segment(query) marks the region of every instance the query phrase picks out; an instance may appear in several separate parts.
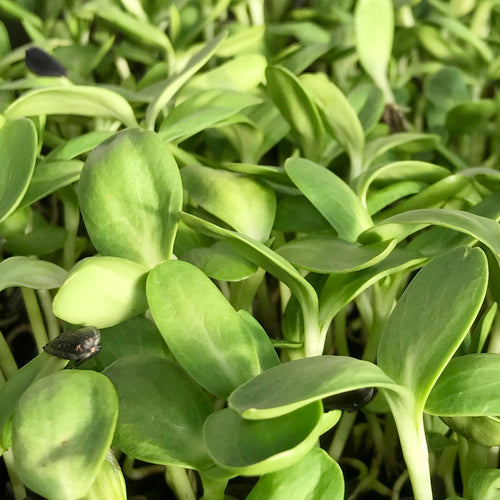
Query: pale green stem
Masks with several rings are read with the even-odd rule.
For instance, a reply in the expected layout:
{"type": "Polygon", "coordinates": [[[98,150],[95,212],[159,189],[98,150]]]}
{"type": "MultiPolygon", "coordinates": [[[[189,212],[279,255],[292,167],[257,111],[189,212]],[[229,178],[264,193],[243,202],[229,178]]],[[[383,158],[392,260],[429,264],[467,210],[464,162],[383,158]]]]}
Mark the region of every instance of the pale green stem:
{"type": "Polygon", "coordinates": [[[342,455],[344,449],[351,432],[352,427],[354,424],[357,414],[357,412],[344,412],[336,428],[335,434],[328,451],[329,454],[334,460],[338,461],[342,455]]]}
{"type": "Polygon", "coordinates": [[[239,24],[243,26],[250,26],[250,18],[245,4],[243,3],[239,3],[237,4],[232,6],[231,9],[233,15],[238,23],[239,24]]]}
{"type": "Polygon", "coordinates": [[[362,170],[362,157],[360,153],[354,154],[356,153],[350,153],[350,180],[352,180],[356,178],[361,174],[362,170]]]}
{"type": "Polygon", "coordinates": [[[281,301],[281,310],[282,314],[285,310],[287,304],[291,297],[291,292],[290,288],[286,285],[280,281],[279,285],[281,301]]]}
{"type": "Polygon", "coordinates": [[[248,6],[253,26],[260,26],[264,25],[265,21],[264,8],[264,0],[248,0],[248,6]]]}
{"type": "Polygon", "coordinates": [[[24,500],[26,497],[26,491],[24,486],[15,469],[14,463],[14,459],[12,449],[8,449],[3,455],[4,462],[10,479],[11,484],[14,494],[15,500],[24,500]]]}
{"type": "Polygon", "coordinates": [[[52,299],[50,293],[46,290],[37,290],[37,294],[45,319],[47,327],[49,340],[51,340],[57,337],[60,333],[60,328],[59,321],[56,317],[53,312],[52,305],[52,299]]]}
{"type": "Polygon", "coordinates": [[[423,415],[421,409],[417,409],[412,396],[410,395],[403,397],[399,394],[392,394],[387,391],[385,394],[393,413],[398,432],[405,461],[412,486],[415,500],[433,500],[431,484],[430,471],[428,459],[428,452],[423,423],[423,415]]]}
{"type": "Polygon", "coordinates": [[[166,469],[165,478],[167,483],[174,493],[178,500],[196,500],[191,483],[187,475],[187,471],[185,468],[176,466],[167,466],[166,469]]]}
{"type": "Polygon", "coordinates": [[[176,56],[174,47],[172,45],[170,38],[167,37],[167,41],[165,45],[165,50],[166,60],[168,68],[168,74],[169,76],[173,75],[176,71],[176,56]]]}
{"type": "Polygon", "coordinates": [[[48,342],[48,338],[39,305],[34,290],[22,287],[21,289],[26,309],[32,329],[38,352],[42,352],[43,348],[48,342]]]}
{"type": "Polygon", "coordinates": [[[237,310],[243,309],[251,313],[253,309],[253,300],[257,291],[263,282],[263,279],[265,275],[265,271],[260,267],[255,273],[246,279],[231,284],[231,294],[230,298],[232,306],[237,310]]]}
{"type": "Polygon", "coordinates": [[[166,467],[162,465],[151,465],[142,467],[134,468],[135,459],[127,455],[124,460],[123,467],[123,471],[126,477],[130,479],[136,480],[140,480],[152,474],[161,473],[166,473],[166,467]]]}
{"type": "Polygon", "coordinates": [[[497,317],[493,323],[490,334],[489,339],[487,351],[489,353],[500,353],[500,319],[497,312],[497,317]]]}
{"type": "Polygon", "coordinates": [[[349,356],[349,351],[346,334],[346,308],[344,308],[334,317],[334,333],[336,352],[338,355],[349,356]]]}
{"type": "MultiPolygon", "coordinates": [[[[368,340],[364,350],[362,359],[373,362],[376,358],[381,333],[388,316],[390,308],[387,302],[387,298],[383,290],[381,290],[378,284],[374,284],[373,289],[373,317],[368,340]]],[[[389,298],[392,303],[392,294],[389,293],[389,298]]]]}
{"type": "Polygon", "coordinates": [[[60,198],[64,207],[64,224],[67,231],[67,236],[63,250],[63,267],[68,270],[73,266],[76,260],[76,247],[77,233],[80,220],[80,214],[78,206],[76,202],[76,195],[68,188],[60,192],[60,198]]]}
{"type": "MultiPolygon", "coordinates": [[[[322,342],[317,316],[311,315],[303,309],[304,321],[304,351],[305,357],[310,357],[322,355],[324,348],[324,338],[322,342]]],[[[300,348],[295,350],[300,351],[300,348]]]]}
{"type": "Polygon", "coordinates": [[[0,331],[0,369],[5,376],[6,379],[10,378],[18,369],[17,364],[7,343],[2,333],[0,331]]]}

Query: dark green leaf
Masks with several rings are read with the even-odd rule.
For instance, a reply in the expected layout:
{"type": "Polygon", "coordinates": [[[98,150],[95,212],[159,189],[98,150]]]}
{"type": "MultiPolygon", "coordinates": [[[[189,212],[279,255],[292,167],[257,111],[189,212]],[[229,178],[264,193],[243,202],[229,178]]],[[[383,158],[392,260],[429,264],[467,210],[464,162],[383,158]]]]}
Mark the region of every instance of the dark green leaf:
{"type": "Polygon", "coordinates": [[[313,446],[322,430],[321,422],[322,412],[322,406],[318,403],[313,403],[281,417],[255,421],[244,419],[235,412],[229,408],[218,411],[210,415],[207,419],[204,426],[204,436],[208,451],[215,462],[220,466],[241,475],[258,475],[272,472],[289,466],[301,459],[313,446]],[[220,438],[225,435],[225,439],[220,438]]]}
{"type": "Polygon", "coordinates": [[[487,264],[485,254],[479,250],[462,247],[451,251],[427,264],[412,281],[401,297],[387,322],[381,335],[377,358],[379,367],[397,382],[411,389],[419,403],[423,405],[437,379],[465,336],[479,310],[486,292],[487,280],[487,264]]]}
{"type": "Polygon", "coordinates": [[[211,404],[201,388],[182,370],[174,362],[149,354],[138,354],[119,359],[105,369],[104,374],[111,379],[118,395],[119,405],[119,414],[114,442],[117,447],[128,455],[140,460],[159,464],[180,465],[200,469],[210,466],[211,462],[205,450],[202,435],[203,423],[212,411],[211,404]]]}

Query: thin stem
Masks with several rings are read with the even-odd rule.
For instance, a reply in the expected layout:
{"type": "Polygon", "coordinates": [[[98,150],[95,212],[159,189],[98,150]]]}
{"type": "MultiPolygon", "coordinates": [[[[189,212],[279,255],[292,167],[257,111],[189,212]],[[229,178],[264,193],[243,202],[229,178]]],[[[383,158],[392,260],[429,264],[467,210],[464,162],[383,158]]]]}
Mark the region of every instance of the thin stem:
{"type": "Polygon", "coordinates": [[[0,331],[0,369],[8,380],[18,369],[17,364],[7,343],[2,333],[0,331]]]}
{"type": "Polygon", "coordinates": [[[193,489],[185,468],[176,466],[166,466],[165,480],[176,496],[178,500],[196,500],[193,489]]]}
{"type": "Polygon", "coordinates": [[[363,355],[363,360],[372,361],[376,359],[380,337],[384,324],[387,318],[388,309],[384,294],[384,293],[376,283],[373,288],[373,317],[368,340],[363,355]]]}
{"type": "Polygon", "coordinates": [[[391,500],[399,500],[401,491],[404,485],[408,480],[409,478],[408,471],[406,470],[398,477],[393,486],[391,500]]]}
{"type": "Polygon", "coordinates": [[[73,189],[73,188],[69,187],[60,191],[59,195],[64,207],[64,224],[67,231],[67,236],[63,250],[63,267],[68,270],[73,266],[77,259],[76,250],[77,233],[80,220],[80,214],[76,194],[73,189]]]}
{"type": "Polygon", "coordinates": [[[362,168],[362,157],[361,153],[355,152],[351,152],[350,155],[350,180],[352,180],[356,178],[361,174],[362,168]]]}
{"type": "Polygon", "coordinates": [[[264,272],[256,292],[256,297],[258,301],[258,308],[259,314],[262,319],[262,323],[267,332],[268,332],[275,337],[279,337],[280,333],[279,322],[275,305],[271,299],[266,281],[264,278],[265,274],[264,272]]]}
{"type": "Polygon", "coordinates": [[[135,468],[134,469],[134,465],[135,459],[127,455],[124,460],[123,467],[123,471],[126,477],[130,479],[136,480],[140,480],[150,475],[158,473],[166,473],[166,467],[162,465],[153,465],[135,468]]]}
{"type": "Polygon", "coordinates": [[[333,459],[338,461],[342,455],[344,449],[347,441],[349,437],[357,415],[357,412],[344,412],[336,428],[336,431],[333,439],[330,445],[328,452],[333,459]]]}
{"type": "Polygon", "coordinates": [[[52,305],[52,299],[50,293],[46,290],[37,290],[36,293],[38,297],[39,302],[41,306],[47,327],[49,339],[51,340],[57,337],[60,333],[60,328],[59,321],[56,317],[53,312],[52,305]]]}
{"type": "Polygon", "coordinates": [[[37,348],[39,353],[43,350],[43,346],[48,343],[48,337],[39,306],[34,290],[22,287],[21,290],[27,313],[29,318],[37,348]]]}
{"type": "Polygon", "coordinates": [[[11,484],[14,494],[15,500],[23,500],[26,496],[26,491],[24,485],[18,475],[15,469],[14,464],[14,459],[12,449],[8,449],[3,455],[4,461],[10,480],[11,484]]]}
{"type": "Polygon", "coordinates": [[[253,309],[253,300],[257,291],[261,284],[265,274],[265,271],[260,267],[253,275],[243,280],[231,284],[231,292],[230,297],[231,303],[236,310],[243,309],[251,313],[253,309]]]}
{"type": "Polygon", "coordinates": [[[336,350],[338,355],[349,356],[349,351],[346,334],[346,308],[344,308],[334,317],[334,334],[336,350]]]}

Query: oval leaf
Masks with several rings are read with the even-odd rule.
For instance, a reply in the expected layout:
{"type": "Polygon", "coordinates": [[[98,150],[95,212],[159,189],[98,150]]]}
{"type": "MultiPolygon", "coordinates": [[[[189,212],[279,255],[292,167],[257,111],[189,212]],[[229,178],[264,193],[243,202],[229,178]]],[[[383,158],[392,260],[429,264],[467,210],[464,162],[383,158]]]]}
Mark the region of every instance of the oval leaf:
{"type": "Polygon", "coordinates": [[[232,393],[228,401],[229,406],[240,413],[246,419],[264,419],[277,417],[289,413],[310,403],[332,395],[367,387],[385,387],[397,390],[397,385],[374,364],[349,357],[325,355],[295,360],[279,365],[268,370],[239,387],[232,393]]]}
{"type": "Polygon", "coordinates": [[[285,170],[294,183],[328,221],[337,232],[341,238],[350,241],[355,241],[361,232],[372,226],[372,221],[366,210],[349,186],[332,172],[325,168],[308,160],[300,158],[289,158],[285,164],[285,170]]]}
{"type": "Polygon", "coordinates": [[[225,222],[238,231],[260,241],[266,240],[269,236],[274,220],[276,209],[276,199],[273,190],[253,179],[237,173],[200,166],[188,166],[183,168],[181,172],[184,188],[187,189],[196,202],[203,208],[225,222]]]}
{"type": "Polygon", "coordinates": [[[111,139],[97,147],[89,156],[82,171],[79,187],[81,209],[87,230],[93,243],[100,253],[128,259],[152,268],[158,263],[171,257],[177,226],[177,213],[182,207],[182,186],[178,168],[172,155],[158,135],[152,132],[131,129],[118,133],[111,139]]]}
{"type": "Polygon", "coordinates": [[[427,258],[415,252],[411,252],[407,250],[396,248],[385,260],[369,268],[349,273],[333,274],[329,276],[320,294],[320,323],[323,332],[327,328],[337,313],[357,296],[369,287],[380,280],[385,277],[401,271],[408,271],[420,267],[426,262],[427,258]]]}
{"type": "MultiPolygon", "coordinates": [[[[147,294],[151,313],[163,337],[175,357],[183,367],[198,383],[211,392],[225,399],[237,387],[262,371],[269,367],[268,356],[259,355],[262,349],[266,352],[274,351],[271,343],[268,338],[256,337],[209,278],[193,265],[180,261],[166,261],[152,270],[147,282],[147,294]],[[203,349],[192,349],[196,345],[203,346],[203,349]]],[[[278,362],[274,354],[271,358],[278,362]]]]}
{"type": "Polygon", "coordinates": [[[500,470],[496,469],[489,470],[475,470],[471,475],[469,479],[469,495],[471,500],[494,500],[498,497],[498,493],[500,489],[500,470]]]}
{"type": "Polygon", "coordinates": [[[390,135],[377,138],[369,142],[365,145],[364,158],[364,164],[365,168],[373,163],[375,159],[392,149],[399,148],[405,148],[417,151],[426,151],[434,149],[436,145],[441,141],[439,136],[427,133],[396,133],[390,135]]]}
{"type": "Polygon", "coordinates": [[[16,471],[27,486],[38,494],[57,500],[66,500],[79,498],[85,495],[98,473],[111,443],[118,413],[118,403],[116,394],[110,381],[97,372],[72,370],[59,372],[43,378],[31,386],[20,399],[13,422],[13,449],[16,471]]]}
{"type": "Polygon", "coordinates": [[[500,399],[491,395],[498,394],[500,383],[500,354],[484,353],[461,356],[451,360],[437,381],[426,402],[425,411],[432,414],[443,416],[461,416],[500,415],[500,399]]]}
{"type": "Polygon", "coordinates": [[[242,257],[224,241],[219,241],[209,247],[197,248],[191,250],[182,255],[181,259],[191,263],[199,268],[208,276],[213,279],[227,281],[240,281],[247,278],[256,272],[257,266],[242,257]]]}
{"type": "Polygon", "coordinates": [[[474,320],[482,303],[487,288],[487,260],[482,250],[459,247],[432,261],[420,271],[403,293],[385,326],[381,336],[377,357],[380,368],[397,382],[411,389],[418,401],[423,405],[436,380],[460,344],[474,320]]]}
{"type": "Polygon", "coordinates": [[[112,326],[144,312],[147,308],[147,301],[145,291],[145,287],[148,269],[134,262],[113,257],[94,256],[80,261],[71,271],[67,279],[54,298],[53,307],[54,314],[69,323],[86,325],[104,328],[112,326]]]}
{"type": "Polygon", "coordinates": [[[211,456],[217,464],[224,468],[241,475],[256,475],[272,472],[289,466],[299,460],[311,449],[321,433],[321,418],[323,414],[321,404],[313,403],[286,415],[276,418],[256,421],[246,420],[229,408],[218,411],[210,415],[207,419],[204,426],[204,435],[207,448],[211,456]]]}
{"type": "Polygon", "coordinates": [[[135,354],[145,354],[154,355],[169,359],[172,357],[165,343],[158,330],[152,321],[142,316],[137,316],[111,327],[101,330],[101,336],[104,340],[101,351],[95,358],[95,364],[98,369],[103,369],[118,359],[135,354]]]}
{"type": "Polygon", "coordinates": [[[394,33],[394,8],[391,0],[358,0],[354,17],[355,39],[357,54],[364,69],[384,92],[387,103],[394,102],[387,77],[387,68],[392,49],[394,33]]]}
{"type": "Polygon", "coordinates": [[[1,387],[0,394],[0,399],[3,403],[0,407],[0,430],[2,430],[7,422],[13,415],[18,402],[27,388],[31,386],[33,382],[40,378],[62,369],[68,364],[68,360],[63,359],[52,356],[45,352],[42,352],[10,376],[7,382],[1,387]]]}
{"type": "Polygon", "coordinates": [[[138,354],[119,359],[102,372],[113,382],[118,395],[119,405],[119,414],[114,442],[117,447],[131,457],[147,462],[170,465],[179,465],[200,470],[209,467],[212,463],[206,452],[202,435],[203,423],[212,411],[212,407],[205,393],[190,377],[173,362],[150,354],[138,354]]]}

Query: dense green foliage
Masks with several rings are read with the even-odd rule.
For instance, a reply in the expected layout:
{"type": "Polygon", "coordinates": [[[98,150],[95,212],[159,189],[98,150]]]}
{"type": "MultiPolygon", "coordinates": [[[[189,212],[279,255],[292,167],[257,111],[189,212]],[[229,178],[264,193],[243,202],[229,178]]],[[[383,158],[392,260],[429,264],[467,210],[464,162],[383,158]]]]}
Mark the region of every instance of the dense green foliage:
{"type": "Polygon", "coordinates": [[[177,499],[324,500],[392,498],[494,500],[500,483],[500,323],[496,307],[500,297],[500,118],[497,91],[500,74],[500,8],[494,0],[309,0],[170,0],[46,0],[0,0],[0,364],[0,450],[7,474],[5,492],[18,500],[33,492],[50,500],[124,500],[131,491],[153,500],[174,495],[177,499]],[[20,350],[15,338],[24,330],[23,344],[34,351],[20,350]],[[147,481],[163,473],[166,484],[147,481]]]}

